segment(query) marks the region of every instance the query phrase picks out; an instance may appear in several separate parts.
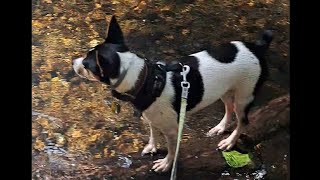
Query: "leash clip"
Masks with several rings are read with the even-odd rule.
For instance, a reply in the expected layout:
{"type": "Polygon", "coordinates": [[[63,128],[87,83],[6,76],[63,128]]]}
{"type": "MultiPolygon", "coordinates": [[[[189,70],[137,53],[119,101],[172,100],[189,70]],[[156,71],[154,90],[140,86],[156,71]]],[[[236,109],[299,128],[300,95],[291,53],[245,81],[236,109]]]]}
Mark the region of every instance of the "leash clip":
{"type": "Polygon", "coordinates": [[[181,83],[182,91],[181,97],[187,99],[188,94],[188,90],[190,87],[190,83],[188,82],[186,77],[190,70],[190,67],[188,65],[184,65],[182,69],[182,72],[179,73],[183,76],[183,79],[181,83]]]}

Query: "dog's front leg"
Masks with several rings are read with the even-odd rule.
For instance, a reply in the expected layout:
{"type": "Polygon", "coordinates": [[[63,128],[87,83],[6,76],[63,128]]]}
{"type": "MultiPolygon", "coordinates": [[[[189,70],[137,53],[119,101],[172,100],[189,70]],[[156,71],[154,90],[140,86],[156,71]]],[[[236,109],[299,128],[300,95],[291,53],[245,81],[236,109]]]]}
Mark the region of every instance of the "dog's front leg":
{"type": "Polygon", "coordinates": [[[156,153],[157,149],[157,141],[156,137],[154,133],[155,133],[155,128],[152,124],[150,120],[147,119],[147,117],[143,117],[144,119],[148,121],[150,129],[150,133],[149,140],[148,144],[145,146],[141,154],[143,156],[150,153],[151,154],[156,153]]]}
{"type": "Polygon", "coordinates": [[[166,101],[162,102],[163,101],[159,101],[155,103],[147,110],[143,112],[145,118],[145,115],[151,122],[152,126],[153,126],[160,130],[163,135],[164,135],[167,142],[167,145],[168,153],[165,158],[154,161],[154,164],[152,168],[155,172],[164,172],[169,171],[171,167],[173,162],[175,152],[178,130],[178,125],[177,121],[178,115],[170,105],[168,105],[166,101]]]}
{"type": "Polygon", "coordinates": [[[176,146],[177,137],[178,131],[178,125],[174,126],[169,129],[162,129],[162,133],[163,133],[167,142],[168,153],[165,158],[154,161],[154,164],[152,168],[155,172],[164,172],[168,171],[171,167],[173,162],[176,146]]]}

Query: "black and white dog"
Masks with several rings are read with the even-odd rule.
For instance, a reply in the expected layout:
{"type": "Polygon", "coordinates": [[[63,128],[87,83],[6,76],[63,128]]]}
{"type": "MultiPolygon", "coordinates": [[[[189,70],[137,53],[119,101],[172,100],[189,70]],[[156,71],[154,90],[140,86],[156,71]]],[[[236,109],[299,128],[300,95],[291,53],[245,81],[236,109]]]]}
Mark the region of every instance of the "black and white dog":
{"type": "MultiPolygon", "coordinates": [[[[161,172],[168,171],[171,167],[174,158],[178,128],[178,124],[177,120],[179,115],[181,96],[181,88],[180,83],[182,79],[180,72],[171,71],[167,72],[164,81],[164,85],[159,95],[155,97],[150,91],[149,85],[154,83],[154,67],[135,54],[129,51],[128,47],[124,44],[124,40],[122,31],[114,16],[113,16],[110,23],[107,37],[103,43],[98,45],[89,51],[86,56],[73,60],[73,66],[74,70],[80,77],[95,81],[99,81],[107,84],[113,87],[112,93],[116,98],[129,100],[136,108],[142,112],[142,116],[150,123],[150,136],[149,141],[142,152],[143,154],[156,152],[156,141],[154,134],[155,127],[163,133],[168,144],[168,153],[165,158],[154,161],[153,169],[157,172],[161,172]]],[[[237,119],[237,126],[228,138],[224,139],[218,144],[218,148],[224,150],[229,150],[234,146],[248,120],[247,116],[257,91],[265,79],[267,74],[267,67],[264,59],[264,55],[272,39],[272,30],[267,30],[258,41],[254,43],[235,41],[222,45],[214,49],[209,49],[189,55],[178,60],[182,64],[190,66],[190,71],[187,77],[190,86],[187,103],[187,116],[221,99],[225,106],[225,114],[221,122],[208,132],[208,136],[218,135],[224,132],[229,121],[231,120],[234,111],[237,119]]]]}

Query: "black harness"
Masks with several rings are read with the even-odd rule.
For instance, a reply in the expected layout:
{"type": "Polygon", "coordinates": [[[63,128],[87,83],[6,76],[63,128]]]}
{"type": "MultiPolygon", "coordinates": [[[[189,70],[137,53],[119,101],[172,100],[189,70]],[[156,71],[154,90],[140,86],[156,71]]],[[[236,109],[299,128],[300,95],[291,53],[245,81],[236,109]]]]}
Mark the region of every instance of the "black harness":
{"type": "MultiPolygon", "coordinates": [[[[166,82],[166,78],[167,72],[173,71],[174,72],[178,72],[182,71],[183,64],[179,63],[180,62],[175,61],[168,63],[161,61],[154,62],[146,61],[145,64],[146,62],[147,69],[149,69],[146,75],[147,77],[148,75],[148,81],[143,83],[147,84],[146,85],[146,90],[151,93],[152,97],[156,98],[160,96],[165,86],[166,82]]],[[[132,91],[128,91],[130,92],[123,93],[119,93],[117,92],[118,97],[121,96],[119,99],[126,101],[130,101],[135,99],[135,94],[132,93],[132,91]]]]}
{"type": "Polygon", "coordinates": [[[166,82],[166,78],[167,72],[173,71],[176,72],[180,72],[182,69],[183,65],[180,63],[176,61],[175,61],[168,63],[167,63],[163,61],[158,61],[156,62],[147,62],[147,65],[150,67],[151,71],[149,75],[151,82],[148,82],[148,88],[147,86],[148,92],[150,92],[151,93],[153,97],[159,97],[161,94],[165,86],[166,82]]]}
{"type": "Polygon", "coordinates": [[[150,92],[152,92],[152,95],[155,97],[159,97],[161,94],[165,85],[166,81],[166,76],[167,72],[173,71],[174,72],[178,72],[182,71],[182,67],[184,66],[180,63],[176,61],[175,61],[168,63],[167,63],[163,61],[158,61],[153,64],[155,64],[153,69],[155,70],[151,76],[154,77],[153,83],[150,84],[152,84],[152,88],[150,92]]]}
{"type": "MultiPolygon", "coordinates": [[[[147,80],[144,82],[145,90],[154,98],[156,98],[160,96],[165,86],[166,82],[167,71],[168,72],[181,72],[183,67],[183,66],[180,62],[174,61],[167,63],[163,61],[160,61],[154,62],[146,60],[145,63],[147,67],[146,67],[148,70],[146,76],[148,76],[147,80]]],[[[112,95],[119,99],[123,101],[129,101],[133,102],[134,101],[136,97],[135,95],[140,92],[135,92],[135,90],[124,93],[120,93],[114,90],[112,90],[112,95]]],[[[140,111],[136,109],[134,113],[134,114],[137,118],[141,116],[141,112],[140,111]]]]}

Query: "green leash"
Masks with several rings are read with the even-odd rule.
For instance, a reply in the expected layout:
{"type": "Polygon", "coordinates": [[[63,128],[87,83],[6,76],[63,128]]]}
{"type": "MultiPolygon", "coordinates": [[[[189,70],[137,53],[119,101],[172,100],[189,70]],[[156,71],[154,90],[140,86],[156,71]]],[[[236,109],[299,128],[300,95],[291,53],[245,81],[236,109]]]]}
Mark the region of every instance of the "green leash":
{"type": "Polygon", "coordinates": [[[173,163],[170,180],[175,180],[176,178],[177,164],[177,160],[179,151],[180,143],[182,136],[182,134],[185,118],[187,104],[188,90],[190,88],[190,84],[187,80],[186,77],[190,70],[190,68],[188,65],[184,65],[183,67],[183,71],[180,73],[183,77],[183,81],[181,83],[182,90],[181,99],[181,104],[179,118],[179,126],[178,133],[177,142],[174,160],[173,163]]]}

